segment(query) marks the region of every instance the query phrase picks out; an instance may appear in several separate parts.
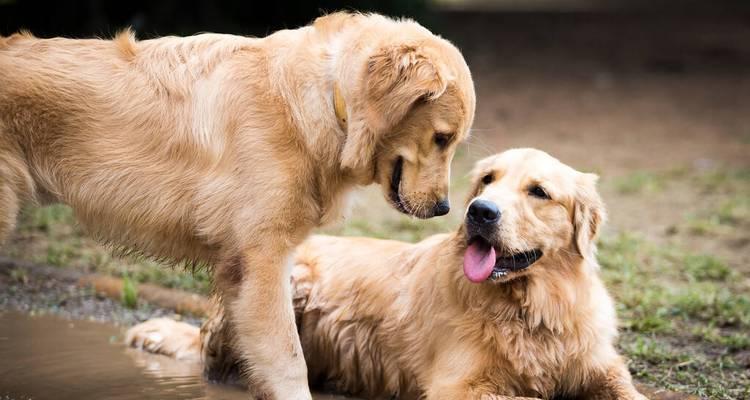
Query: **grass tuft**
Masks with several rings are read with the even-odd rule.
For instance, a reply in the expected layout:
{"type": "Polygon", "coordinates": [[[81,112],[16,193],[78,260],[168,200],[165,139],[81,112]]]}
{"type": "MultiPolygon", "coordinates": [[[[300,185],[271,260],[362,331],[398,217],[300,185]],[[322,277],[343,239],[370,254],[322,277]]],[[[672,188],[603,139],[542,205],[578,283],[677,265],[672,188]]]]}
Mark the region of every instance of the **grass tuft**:
{"type": "Polygon", "coordinates": [[[651,193],[659,191],[663,189],[664,183],[660,176],[651,172],[639,171],[615,179],[614,184],[618,192],[622,194],[635,194],[647,192],[651,193]]]}
{"type": "Polygon", "coordinates": [[[690,280],[699,282],[708,280],[719,281],[724,281],[735,275],[733,270],[728,267],[726,263],[713,256],[705,254],[688,254],[684,256],[683,266],[686,274],[690,280]]]}
{"type": "Polygon", "coordinates": [[[44,207],[28,207],[23,210],[21,220],[20,229],[30,231],[52,232],[56,228],[72,229],[75,225],[75,221],[72,210],[67,206],[60,204],[57,204],[44,207]]]}
{"type": "Polygon", "coordinates": [[[137,287],[134,281],[129,278],[126,275],[123,279],[123,286],[121,300],[123,305],[134,310],[137,306],[137,300],[138,296],[137,287]]]}
{"type": "Polygon", "coordinates": [[[626,344],[622,347],[628,356],[642,360],[649,363],[658,364],[669,362],[673,363],[683,361],[687,358],[685,355],[673,349],[669,346],[649,336],[641,336],[626,344]]]}
{"type": "Polygon", "coordinates": [[[731,292],[725,288],[719,288],[714,285],[701,285],[677,295],[672,298],[676,311],[686,317],[708,322],[717,326],[750,327],[750,298],[744,295],[739,295],[731,292]]]}
{"type": "Polygon", "coordinates": [[[697,215],[689,215],[687,219],[687,228],[691,233],[699,235],[716,235],[729,233],[733,230],[745,226],[750,226],[750,197],[744,194],[740,194],[732,197],[720,203],[718,207],[704,211],[697,215]]]}

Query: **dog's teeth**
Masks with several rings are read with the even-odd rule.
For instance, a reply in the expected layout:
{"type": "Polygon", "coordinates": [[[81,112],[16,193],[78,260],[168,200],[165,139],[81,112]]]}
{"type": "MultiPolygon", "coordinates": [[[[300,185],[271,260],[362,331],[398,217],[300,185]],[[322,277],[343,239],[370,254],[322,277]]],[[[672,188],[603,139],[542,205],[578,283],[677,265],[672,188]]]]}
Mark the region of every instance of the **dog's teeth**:
{"type": "Polygon", "coordinates": [[[494,270],[491,275],[491,279],[497,279],[508,275],[508,271],[506,270],[494,270]]]}

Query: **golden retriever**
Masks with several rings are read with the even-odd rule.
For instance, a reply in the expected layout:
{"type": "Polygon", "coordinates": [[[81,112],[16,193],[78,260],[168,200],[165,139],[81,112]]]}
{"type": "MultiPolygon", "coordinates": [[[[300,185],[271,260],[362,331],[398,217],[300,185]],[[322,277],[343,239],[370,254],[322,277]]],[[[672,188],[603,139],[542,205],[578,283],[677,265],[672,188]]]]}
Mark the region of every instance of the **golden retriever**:
{"type": "MultiPolygon", "coordinates": [[[[314,237],[299,246],[293,276],[300,333],[311,381],[333,383],[339,391],[379,398],[474,399],[502,399],[520,396],[554,398],[640,399],[625,364],[614,348],[617,326],[613,303],[599,277],[594,240],[605,218],[605,209],[595,187],[597,175],[579,172],[539,150],[516,149],[479,161],[473,173],[473,187],[464,223],[455,232],[433,236],[415,244],[363,238],[314,237]]],[[[161,318],[137,326],[128,331],[128,343],[171,356],[178,350],[197,359],[201,352],[200,339],[205,343],[220,340],[208,336],[224,333],[204,329],[200,338],[198,328],[161,318]]],[[[203,357],[211,348],[203,345],[203,357]]]]}
{"type": "Polygon", "coordinates": [[[215,34],[137,41],[129,30],[110,40],[37,39],[25,32],[0,39],[0,239],[10,233],[22,201],[62,202],[71,206],[82,225],[94,236],[121,249],[175,262],[195,262],[212,265],[216,284],[234,329],[240,332],[236,350],[242,360],[252,360],[253,380],[266,396],[279,399],[310,399],[307,372],[294,322],[289,289],[290,251],[307,237],[313,228],[338,217],[346,193],[356,185],[380,184],[386,199],[398,210],[424,219],[448,212],[449,165],[457,145],[467,136],[475,111],[475,95],[469,70],[458,49],[411,20],[392,20],[378,15],[336,13],[319,18],[309,26],[277,32],[263,39],[215,34]]]}

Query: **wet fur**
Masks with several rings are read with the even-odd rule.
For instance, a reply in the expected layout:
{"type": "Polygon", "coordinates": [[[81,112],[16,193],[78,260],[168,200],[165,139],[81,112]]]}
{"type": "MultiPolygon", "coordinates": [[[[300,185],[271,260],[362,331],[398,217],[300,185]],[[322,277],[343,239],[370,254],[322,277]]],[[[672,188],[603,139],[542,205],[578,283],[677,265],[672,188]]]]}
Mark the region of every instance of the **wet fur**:
{"type": "Polygon", "coordinates": [[[134,251],[171,262],[194,262],[212,265],[217,289],[239,338],[235,346],[240,359],[253,359],[253,364],[244,364],[260,391],[274,398],[309,399],[305,367],[295,329],[288,285],[290,252],[315,227],[340,218],[348,191],[355,186],[373,183],[389,186],[383,175],[398,155],[419,158],[403,183],[403,196],[415,216],[430,217],[424,210],[447,193],[448,171],[455,147],[438,152],[429,148],[436,125],[455,133],[456,145],[466,137],[474,114],[474,93],[468,68],[457,49],[411,20],[396,21],[377,15],[338,13],[319,18],[307,28],[280,31],[262,39],[212,34],[138,41],[128,30],[111,40],[38,39],[26,32],[0,39],[0,241],[12,231],[22,202],[64,202],[72,207],[80,223],[95,237],[125,251],[134,251]],[[340,127],[333,108],[332,89],[337,82],[347,104],[348,127],[340,127]]]}

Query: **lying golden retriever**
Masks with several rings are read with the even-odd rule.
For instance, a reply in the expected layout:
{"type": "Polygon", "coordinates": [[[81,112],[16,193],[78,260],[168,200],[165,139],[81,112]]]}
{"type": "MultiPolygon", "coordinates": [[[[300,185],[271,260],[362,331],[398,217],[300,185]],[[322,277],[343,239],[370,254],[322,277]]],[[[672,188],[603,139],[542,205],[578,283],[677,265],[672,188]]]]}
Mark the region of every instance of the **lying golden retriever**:
{"type": "MultiPolygon", "coordinates": [[[[543,152],[531,149],[516,149],[479,161],[473,173],[473,188],[465,221],[455,232],[433,236],[417,244],[361,238],[312,237],[298,248],[293,279],[302,345],[312,381],[333,383],[339,391],[379,398],[494,399],[522,396],[547,398],[574,397],[605,399],[643,399],[632,384],[629,372],[614,347],[617,325],[613,303],[598,275],[594,240],[605,218],[605,209],[595,187],[597,176],[576,171],[543,152]]],[[[230,339],[210,337],[223,333],[158,318],[133,327],[127,334],[127,343],[158,353],[197,359],[201,357],[201,344],[230,339]]],[[[210,346],[203,345],[203,357],[210,357],[210,346]]],[[[210,327],[217,314],[204,325],[210,327]]]]}
{"type": "Polygon", "coordinates": [[[424,219],[448,212],[449,165],[458,143],[466,137],[475,112],[475,95],[469,70],[457,48],[410,20],[394,20],[376,15],[336,13],[318,19],[308,27],[277,32],[263,39],[213,34],[138,41],[127,31],[110,40],[36,39],[27,32],[0,38],[0,239],[10,233],[23,200],[69,203],[83,226],[94,236],[117,247],[176,262],[186,261],[213,265],[215,281],[233,328],[240,333],[235,350],[242,360],[251,360],[254,383],[266,396],[278,399],[310,399],[307,374],[295,325],[289,290],[290,252],[318,225],[338,217],[346,193],[356,185],[380,184],[386,199],[398,210],[424,219]]]}

